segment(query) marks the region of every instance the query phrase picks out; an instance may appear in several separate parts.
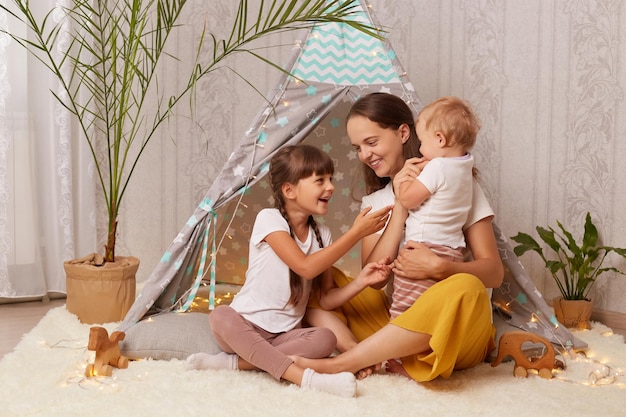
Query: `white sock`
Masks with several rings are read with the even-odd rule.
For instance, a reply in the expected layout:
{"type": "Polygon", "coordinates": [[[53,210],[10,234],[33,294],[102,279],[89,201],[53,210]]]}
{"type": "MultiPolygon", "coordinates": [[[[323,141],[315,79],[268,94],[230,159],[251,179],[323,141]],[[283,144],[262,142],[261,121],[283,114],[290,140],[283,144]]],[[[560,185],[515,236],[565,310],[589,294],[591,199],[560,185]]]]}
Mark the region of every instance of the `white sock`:
{"type": "Polygon", "coordinates": [[[235,354],[229,354],[225,352],[220,352],[216,354],[198,353],[190,355],[186,360],[186,369],[192,369],[203,370],[207,369],[220,370],[218,369],[238,370],[238,356],[235,354]]]}
{"type": "Polygon", "coordinates": [[[303,375],[301,386],[302,388],[315,389],[343,397],[354,397],[356,394],[356,377],[351,373],[347,372],[343,372],[335,374],[324,374],[318,373],[309,368],[306,368],[303,375]]]}

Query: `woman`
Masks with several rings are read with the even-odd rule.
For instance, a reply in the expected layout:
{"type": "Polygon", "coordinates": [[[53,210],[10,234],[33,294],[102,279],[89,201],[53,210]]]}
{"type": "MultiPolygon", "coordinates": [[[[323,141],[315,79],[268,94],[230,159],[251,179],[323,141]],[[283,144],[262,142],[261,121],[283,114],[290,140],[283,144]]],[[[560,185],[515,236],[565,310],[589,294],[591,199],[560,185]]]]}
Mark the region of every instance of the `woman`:
{"type": "MultiPolygon", "coordinates": [[[[347,371],[356,372],[393,358],[401,358],[401,364],[390,361],[389,371],[401,373],[419,381],[429,381],[439,376],[448,377],[453,370],[469,368],[483,361],[493,347],[495,330],[491,322],[491,306],[487,288],[494,288],[502,284],[503,270],[491,224],[493,213],[479,185],[474,181],[472,207],[469,219],[464,229],[467,246],[471,251],[472,259],[462,263],[445,260],[428,249],[425,245],[410,240],[400,251],[397,247],[402,240],[407,210],[396,203],[384,233],[367,236],[362,241],[362,265],[391,253],[398,253],[393,265],[394,275],[409,279],[433,279],[440,281],[425,292],[410,308],[370,336],[356,344],[354,338],[347,340],[346,331],[336,331],[339,326],[337,316],[311,308],[306,319],[313,326],[327,325],[338,336],[338,346],[348,349],[334,358],[312,360],[294,357],[297,364],[327,373],[347,371]]],[[[420,171],[420,164],[404,163],[410,158],[418,156],[419,144],[411,111],[399,97],[385,93],[373,93],[355,102],[348,115],[347,132],[364,166],[368,196],[363,198],[363,206],[371,206],[373,210],[394,203],[393,185],[416,177],[420,171]]],[[[379,302],[369,307],[380,311],[385,305],[379,302]]],[[[350,321],[358,322],[357,318],[351,317],[347,326],[351,328],[350,321]]]]}

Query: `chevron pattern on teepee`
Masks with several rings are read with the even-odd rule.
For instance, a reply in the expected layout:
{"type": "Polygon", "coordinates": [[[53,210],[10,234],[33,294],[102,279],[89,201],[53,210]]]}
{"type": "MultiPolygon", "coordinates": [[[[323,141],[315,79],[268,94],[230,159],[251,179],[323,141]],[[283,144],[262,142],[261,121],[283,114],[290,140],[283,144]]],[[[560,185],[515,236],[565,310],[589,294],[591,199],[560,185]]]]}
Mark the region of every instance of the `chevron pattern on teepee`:
{"type": "MultiPolygon", "coordinates": [[[[393,51],[387,50],[381,41],[356,30],[346,24],[330,23],[313,28],[296,63],[292,72],[295,76],[306,81],[343,85],[364,85],[398,83],[400,80],[392,62],[394,58],[393,51]]],[[[364,12],[361,12],[358,20],[369,21],[364,12]]]]}

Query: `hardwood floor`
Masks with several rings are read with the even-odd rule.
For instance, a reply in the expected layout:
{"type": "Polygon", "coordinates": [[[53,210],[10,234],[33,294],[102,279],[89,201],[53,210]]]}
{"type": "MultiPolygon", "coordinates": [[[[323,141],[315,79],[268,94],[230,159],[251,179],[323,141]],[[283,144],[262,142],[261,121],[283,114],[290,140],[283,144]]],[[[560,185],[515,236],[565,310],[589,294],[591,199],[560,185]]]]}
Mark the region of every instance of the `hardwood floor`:
{"type": "MultiPolygon", "coordinates": [[[[65,299],[57,299],[47,302],[35,301],[29,302],[6,304],[0,304],[0,360],[8,353],[12,351],[20,341],[23,335],[30,331],[50,309],[65,305],[65,299]]],[[[626,328],[622,329],[613,327],[614,332],[626,336],[626,328]]]]}
{"type": "Polygon", "coordinates": [[[0,360],[8,353],[12,351],[20,341],[23,335],[31,331],[41,319],[50,309],[65,305],[65,299],[55,299],[45,302],[39,301],[35,301],[5,304],[0,304],[0,360]]]}

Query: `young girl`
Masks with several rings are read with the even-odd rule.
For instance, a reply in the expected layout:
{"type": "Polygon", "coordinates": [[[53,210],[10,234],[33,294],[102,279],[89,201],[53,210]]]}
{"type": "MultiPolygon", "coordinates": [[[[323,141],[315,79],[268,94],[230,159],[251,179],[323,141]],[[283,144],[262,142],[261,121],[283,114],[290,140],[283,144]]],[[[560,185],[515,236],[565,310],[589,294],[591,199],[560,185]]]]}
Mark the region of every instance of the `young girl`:
{"type": "MultiPolygon", "coordinates": [[[[313,215],[325,215],[334,190],[332,179],[335,164],[327,154],[312,146],[297,145],[282,148],[272,159],[270,167],[270,180],[276,208],[261,210],[257,216],[252,232],[249,249],[249,262],[245,284],[229,306],[218,306],[209,316],[212,331],[223,352],[213,355],[202,353],[191,355],[187,360],[188,367],[194,369],[264,370],[278,380],[284,379],[305,388],[312,388],[345,397],[353,397],[356,391],[356,382],[353,373],[323,374],[295,365],[288,355],[316,358],[328,357],[335,349],[336,337],[329,329],[321,327],[302,328],[301,324],[314,279],[332,282],[330,267],[362,238],[383,228],[388,218],[391,205],[368,215],[369,208],[364,209],[357,217],[351,229],[332,244],[329,228],[315,222],[313,215]]],[[[386,279],[390,271],[387,259],[366,266],[355,280],[348,286],[323,292],[320,302],[324,308],[333,309],[344,303],[367,286],[386,279]]]]}

